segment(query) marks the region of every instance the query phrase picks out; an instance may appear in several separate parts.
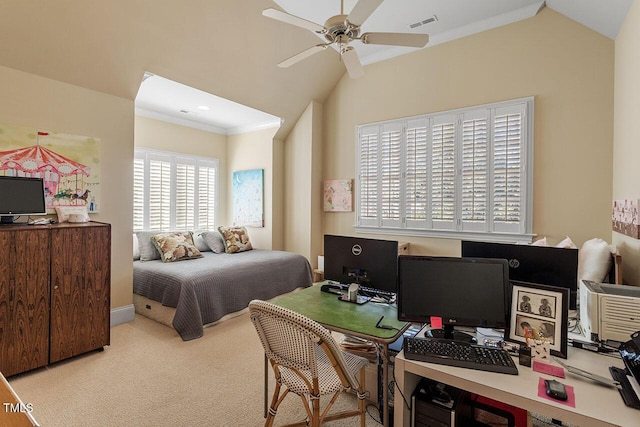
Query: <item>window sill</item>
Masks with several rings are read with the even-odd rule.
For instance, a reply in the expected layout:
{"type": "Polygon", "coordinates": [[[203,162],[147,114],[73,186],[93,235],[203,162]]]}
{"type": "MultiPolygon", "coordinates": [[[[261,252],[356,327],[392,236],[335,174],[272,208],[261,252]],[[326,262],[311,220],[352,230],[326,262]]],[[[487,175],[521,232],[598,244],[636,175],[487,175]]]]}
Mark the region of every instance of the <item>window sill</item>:
{"type": "Polygon", "coordinates": [[[355,231],[358,233],[396,235],[421,237],[428,238],[439,238],[469,240],[478,240],[490,242],[515,243],[520,243],[527,244],[531,242],[535,234],[528,234],[473,232],[469,232],[440,230],[423,230],[387,227],[371,227],[355,226],[355,231]]]}

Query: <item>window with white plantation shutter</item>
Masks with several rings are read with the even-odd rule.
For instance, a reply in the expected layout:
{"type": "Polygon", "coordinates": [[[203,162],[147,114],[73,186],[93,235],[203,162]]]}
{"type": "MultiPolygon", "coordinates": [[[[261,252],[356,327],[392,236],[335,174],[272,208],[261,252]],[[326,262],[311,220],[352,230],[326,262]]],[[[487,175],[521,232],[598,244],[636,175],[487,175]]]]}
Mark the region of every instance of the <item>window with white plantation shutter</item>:
{"type": "Polygon", "coordinates": [[[532,225],[533,97],[520,99],[379,123],[359,126],[357,139],[356,226],[357,231],[426,236],[522,241],[530,241],[532,225]]]}
{"type": "Polygon", "coordinates": [[[216,191],[218,160],[143,149],[135,149],[134,165],[134,231],[145,230],[187,230],[212,229],[215,223],[216,191]]]}

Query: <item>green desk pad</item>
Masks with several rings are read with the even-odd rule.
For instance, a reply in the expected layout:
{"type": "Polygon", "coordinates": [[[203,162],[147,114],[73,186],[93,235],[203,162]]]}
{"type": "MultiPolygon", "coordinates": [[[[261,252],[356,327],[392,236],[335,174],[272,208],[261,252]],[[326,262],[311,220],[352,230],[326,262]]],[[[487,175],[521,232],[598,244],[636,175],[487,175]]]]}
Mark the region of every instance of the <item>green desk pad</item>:
{"type": "Polygon", "coordinates": [[[397,305],[381,304],[370,302],[360,305],[339,300],[337,295],[320,291],[320,283],[307,288],[277,298],[271,301],[277,305],[297,312],[306,316],[330,329],[347,334],[351,334],[383,343],[391,343],[411,324],[397,320],[397,305]],[[384,317],[381,324],[396,328],[391,330],[376,328],[376,324],[383,315],[384,317]]]}

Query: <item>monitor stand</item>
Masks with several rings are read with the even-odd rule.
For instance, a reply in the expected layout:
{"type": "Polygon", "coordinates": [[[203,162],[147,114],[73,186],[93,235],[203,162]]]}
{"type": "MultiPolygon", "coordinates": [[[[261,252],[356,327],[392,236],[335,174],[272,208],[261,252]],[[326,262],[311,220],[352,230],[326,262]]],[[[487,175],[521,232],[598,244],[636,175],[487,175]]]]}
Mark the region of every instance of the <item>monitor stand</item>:
{"type": "Polygon", "coordinates": [[[424,332],[426,337],[454,340],[457,341],[463,341],[467,342],[476,343],[476,338],[472,335],[465,332],[459,331],[454,329],[453,325],[444,325],[443,329],[430,329],[424,332]]]}

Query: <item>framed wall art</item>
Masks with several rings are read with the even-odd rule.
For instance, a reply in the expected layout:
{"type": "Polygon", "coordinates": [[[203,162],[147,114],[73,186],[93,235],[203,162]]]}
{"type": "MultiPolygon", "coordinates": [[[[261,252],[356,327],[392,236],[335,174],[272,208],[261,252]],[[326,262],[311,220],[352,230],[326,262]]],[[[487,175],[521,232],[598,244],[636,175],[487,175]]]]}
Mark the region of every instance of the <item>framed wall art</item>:
{"type": "Polygon", "coordinates": [[[336,180],[328,180],[324,181],[324,186],[323,190],[324,198],[324,212],[348,212],[352,211],[353,189],[352,179],[338,179],[336,180]]]}
{"type": "Polygon", "coordinates": [[[532,283],[513,281],[512,285],[511,319],[508,340],[527,344],[528,339],[548,342],[551,354],[563,358],[567,358],[568,305],[569,295],[568,289],[545,285],[532,283]]]}
{"type": "Polygon", "coordinates": [[[233,226],[260,227],[264,227],[264,169],[254,169],[253,170],[233,171],[232,195],[233,199],[233,226]]]}
{"type": "Polygon", "coordinates": [[[0,124],[0,171],[0,175],[24,177],[35,177],[44,179],[46,205],[48,213],[55,213],[55,207],[85,206],[89,214],[99,212],[100,200],[100,142],[98,138],[60,133],[21,126],[0,124]]]}

